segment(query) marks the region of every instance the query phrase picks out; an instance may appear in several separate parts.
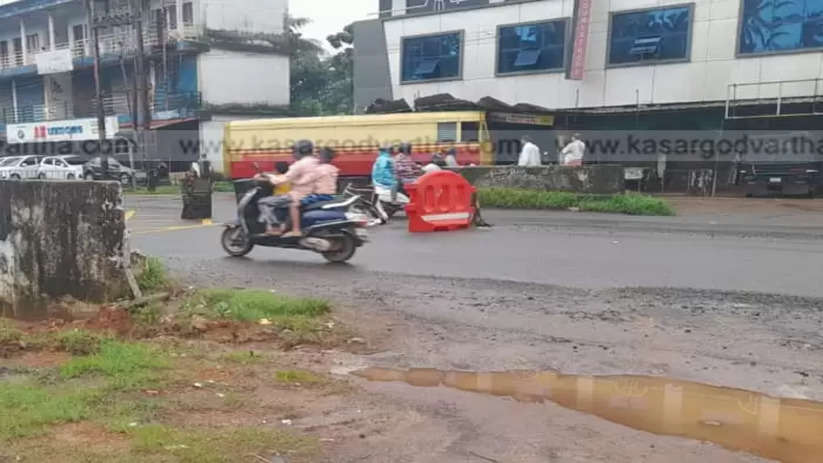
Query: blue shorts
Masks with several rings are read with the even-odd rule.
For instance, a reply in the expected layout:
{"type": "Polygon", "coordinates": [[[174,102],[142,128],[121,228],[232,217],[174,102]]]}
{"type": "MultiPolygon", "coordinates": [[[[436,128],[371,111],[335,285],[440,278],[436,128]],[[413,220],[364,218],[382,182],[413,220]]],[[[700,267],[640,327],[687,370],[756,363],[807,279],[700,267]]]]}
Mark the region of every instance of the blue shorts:
{"type": "Polygon", "coordinates": [[[327,195],[313,194],[304,198],[301,202],[301,206],[307,206],[318,202],[329,201],[334,199],[334,195],[327,195]]]}

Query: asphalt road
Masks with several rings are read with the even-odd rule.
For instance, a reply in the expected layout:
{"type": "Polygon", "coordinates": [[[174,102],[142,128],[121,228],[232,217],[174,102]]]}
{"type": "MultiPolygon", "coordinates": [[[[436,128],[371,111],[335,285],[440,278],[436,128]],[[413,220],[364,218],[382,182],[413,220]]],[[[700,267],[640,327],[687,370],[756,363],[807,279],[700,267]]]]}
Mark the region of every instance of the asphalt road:
{"type": "MultiPolygon", "coordinates": [[[[804,296],[823,296],[818,276],[823,274],[823,222],[819,201],[784,202],[729,200],[688,200],[677,203],[682,215],[671,218],[649,218],[557,212],[509,211],[489,211],[483,216],[496,226],[491,229],[420,235],[406,233],[404,219],[387,226],[372,229],[371,242],[359,250],[349,267],[328,266],[320,256],[308,252],[257,247],[249,257],[265,269],[318,270],[331,277],[354,271],[454,278],[489,279],[599,289],[622,287],[667,287],[760,292],[804,296]]],[[[219,222],[232,217],[234,205],[231,195],[216,196],[214,225],[179,220],[180,201],[171,197],[127,197],[126,204],[135,247],[149,254],[178,260],[215,261],[222,267],[247,266],[249,261],[225,258],[219,243],[219,222]]]]}

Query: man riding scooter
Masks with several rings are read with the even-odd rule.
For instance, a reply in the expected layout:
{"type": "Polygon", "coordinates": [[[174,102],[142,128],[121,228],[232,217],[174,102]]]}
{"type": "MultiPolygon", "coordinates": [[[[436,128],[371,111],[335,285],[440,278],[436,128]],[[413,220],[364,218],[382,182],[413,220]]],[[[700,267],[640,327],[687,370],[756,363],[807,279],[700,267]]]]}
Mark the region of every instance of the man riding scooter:
{"type": "Polygon", "coordinates": [[[268,197],[260,200],[258,204],[261,213],[260,220],[266,224],[266,234],[286,238],[302,237],[303,233],[301,229],[300,204],[302,199],[313,193],[318,173],[318,161],[314,154],[314,146],[312,142],[307,140],[301,140],[296,143],[293,149],[293,154],[296,161],[291,165],[286,173],[282,175],[260,174],[255,178],[260,180],[265,179],[275,185],[288,182],[291,186],[291,190],[288,194],[268,197]],[[285,227],[278,215],[278,209],[289,209],[293,229],[284,235],[285,227]]]}

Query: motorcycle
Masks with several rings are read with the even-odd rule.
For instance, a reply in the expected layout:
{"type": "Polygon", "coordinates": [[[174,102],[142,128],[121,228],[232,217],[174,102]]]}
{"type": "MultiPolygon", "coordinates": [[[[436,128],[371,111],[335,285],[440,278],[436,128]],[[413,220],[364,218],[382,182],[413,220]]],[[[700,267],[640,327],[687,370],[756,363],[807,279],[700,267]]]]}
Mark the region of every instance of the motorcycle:
{"type": "Polygon", "coordinates": [[[345,263],[353,257],[357,248],[365,244],[369,240],[366,228],[370,222],[367,216],[350,209],[361,199],[356,196],[342,199],[315,203],[301,208],[303,237],[282,237],[265,234],[265,225],[258,220],[259,216],[258,201],[267,196],[267,187],[261,182],[253,180],[242,180],[234,183],[237,192],[250,185],[236,185],[241,182],[254,182],[252,186],[239,197],[237,209],[237,219],[226,224],[220,240],[223,248],[231,257],[244,257],[256,246],[307,250],[319,253],[328,261],[334,263],[345,263]]]}
{"type": "Polygon", "coordinates": [[[372,224],[387,224],[394,215],[403,210],[410,203],[410,199],[402,193],[397,193],[394,201],[392,201],[391,195],[391,190],[380,186],[361,188],[349,183],[343,191],[343,195],[347,197],[357,196],[361,198],[358,202],[357,207],[372,218],[372,224]]]}

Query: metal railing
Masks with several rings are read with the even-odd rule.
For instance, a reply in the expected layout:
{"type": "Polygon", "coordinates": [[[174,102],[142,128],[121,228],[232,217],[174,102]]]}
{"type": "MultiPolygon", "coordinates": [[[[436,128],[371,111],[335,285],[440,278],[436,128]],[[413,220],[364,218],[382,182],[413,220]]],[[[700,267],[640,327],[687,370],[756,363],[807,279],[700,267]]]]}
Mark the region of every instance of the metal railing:
{"type": "Polygon", "coordinates": [[[70,103],[64,102],[65,103],[47,106],[43,104],[20,106],[15,110],[12,108],[3,108],[0,114],[3,122],[7,124],[41,122],[69,119],[73,117],[70,103]]]}
{"type": "MultiPolygon", "coordinates": [[[[150,102],[149,106],[153,114],[169,111],[178,111],[182,117],[188,116],[201,109],[202,103],[202,97],[200,92],[188,92],[184,93],[175,93],[153,97],[150,102]]],[[[117,95],[102,98],[104,114],[108,116],[115,115],[130,115],[133,109],[129,100],[129,96],[123,95],[117,95]]],[[[85,116],[91,117],[96,113],[97,103],[93,98],[89,108],[91,113],[85,116]]]]}
{"type": "Polygon", "coordinates": [[[823,114],[823,107],[819,107],[823,100],[820,94],[823,89],[823,78],[814,78],[810,79],[801,79],[748,83],[732,83],[727,86],[727,96],[725,106],[725,119],[742,119],[789,116],[818,115],[823,114]],[[756,105],[773,107],[773,111],[758,113],[744,112],[738,111],[744,106],[750,107],[756,105]],[[789,105],[806,104],[803,108],[787,111],[785,107],[789,105]]]}

